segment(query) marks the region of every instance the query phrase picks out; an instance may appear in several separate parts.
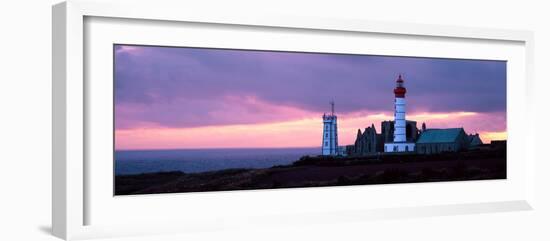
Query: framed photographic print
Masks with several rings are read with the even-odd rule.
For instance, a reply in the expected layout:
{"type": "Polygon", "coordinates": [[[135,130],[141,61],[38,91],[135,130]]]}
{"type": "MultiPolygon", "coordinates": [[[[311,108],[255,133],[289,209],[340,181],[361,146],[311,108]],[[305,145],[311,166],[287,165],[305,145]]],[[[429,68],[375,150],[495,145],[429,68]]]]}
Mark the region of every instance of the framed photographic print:
{"type": "Polygon", "coordinates": [[[324,53],[114,44],[114,95],[115,195],[241,190],[422,182],[506,179],[506,61],[492,60],[452,59],[324,53]]]}
{"type": "Polygon", "coordinates": [[[532,54],[532,36],[531,32],[331,19],[243,15],[210,16],[177,3],[157,6],[153,3],[137,3],[127,8],[112,7],[116,2],[69,1],[53,7],[54,67],[53,228],[55,236],[70,239],[157,233],[186,232],[235,227],[254,220],[256,225],[308,222],[337,221],[352,217],[360,220],[532,209],[535,156],[530,152],[533,129],[530,125],[529,95],[532,54]]]}

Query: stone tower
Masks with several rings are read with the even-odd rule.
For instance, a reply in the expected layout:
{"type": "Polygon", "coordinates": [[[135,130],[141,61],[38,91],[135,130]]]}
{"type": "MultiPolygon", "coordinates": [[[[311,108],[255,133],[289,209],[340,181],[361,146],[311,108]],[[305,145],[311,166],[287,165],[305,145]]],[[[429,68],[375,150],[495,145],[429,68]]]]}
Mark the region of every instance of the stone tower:
{"type": "Polygon", "coordinates": [[[333,156],[338,154],[338,145],[337,122],[337,117],[334,113],[334,101],[330,102],[331,106],[331,114],[323,114],[323,127],[322,150],[322,155],[329,155],[333,156]]]}

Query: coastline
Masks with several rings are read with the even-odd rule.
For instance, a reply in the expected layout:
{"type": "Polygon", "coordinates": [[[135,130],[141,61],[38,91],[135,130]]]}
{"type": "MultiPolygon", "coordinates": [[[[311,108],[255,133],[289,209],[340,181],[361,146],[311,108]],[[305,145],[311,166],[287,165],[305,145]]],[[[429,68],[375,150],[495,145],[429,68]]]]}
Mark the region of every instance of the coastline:
{"type": "Polygon", "coordinates": [[[307,156],[301,158],[292,164],[256,169],[229,169],[196,173],[172,172],[162,172],[115,176],[115,195],[126,195],[193,192],[245,190],[284,188],[335,186],[385,184],[456,181],[506,179],[506,148],[493,150],[478,150],[456,153],[443,153],[435,155],[420,155],[412,154],[337,157],[307,156]]]}

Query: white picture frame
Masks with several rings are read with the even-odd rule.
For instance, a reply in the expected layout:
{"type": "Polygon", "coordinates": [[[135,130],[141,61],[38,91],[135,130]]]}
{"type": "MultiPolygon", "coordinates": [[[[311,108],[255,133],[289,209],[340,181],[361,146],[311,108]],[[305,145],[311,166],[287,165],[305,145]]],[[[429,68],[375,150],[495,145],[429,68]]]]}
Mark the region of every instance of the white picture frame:
{"type": "MultiPolygon", "coordinates": [[[[300,222],[318,223],[330,216],[330,223],[353,219],[360,220],[523,210],[531,210],[534,206],[534,186],[535,166],[533,126],[530,122],[534,110],[530,109],[533,67],[533,34],[528,31],[489,29],[401,23],[375,22],[346,19],[328,19],[258,14],[240,15],[209,15],[206,11],[189,8],[184,2],[174,2],[159,4],[153,1],[129,3],[121,1],[100,2],[73,0],[53,6],[53,117],[52,218],[53,234],[64,239],[77,239],[129,235],[196,231],[231,227],[242,225],[251,219],[258,225],[289,225],[300,222]],[[99,115],[92,118],[87,114],[91,109],[94,94],[87,93],[88,89],[101,87],[88,86],[85,81],[87,68],[91,67],[87,61],[86,34],[95,34],[107,36],[103,30],[86,30],[86,19],[95,19],[108,18],[125,21],[156,22],[149,27],[152,31],[156,26],[169,23],[223,25],[225,30],[250,27],[256,30],[300,31],[306,33],[314,30],[317,34],[336,33],[359,33],[385,35],[401,38],[419,37],[444,41],[466,42],[471,41],[491,45],[497,42],[518,46],[510,51],[510,56],[520,56],[521,60],[513,70],[513,80],[508,79],[508,100],[514,95],[514,102],[508,106],[509,136],[509,159],[517,158],[520,152],[526,153],[521,161],[509,168],[519,169],[516,182],[513,178],[504,182],[441,183],[436,186],[423,184],[389,185],[376,185],[364,190],[357,187],[320,188],[306,191],[302,189],[267,191],[217,192],[202,194],[182,194],[135,197],[117,200],[118,204],[95,198],[93,175],[107,174],[100,168],[100,174],[89,174],[90,168],[96,168],[96,164],[88,161],[91,149],[87,139],[89,123],[97,118],[113,118],[99,115]],[[420,190],[428,193],[446,187],[459,189],[472,188],[472,196],[453,200],[452,194],[448,200],[428,202],[412,201],[408,203],[372,204],[371,208],[362,208],[357,201],[345,209],[332,206],[311,205],[305,210],[307,198],[338,196],[355,199],[367,192],[372,193],[392,191],[405,193],[420,190]],[[183,199],[198,205],[212,203],[218,198],[224,198],[227,204],[235,204],[232,212],[216,209],[217,215],[212,214],[190,224],[166,213],[157,215],[151,212],[142,215],[154,221],[155,225],[135,217],[133,221],[116,218],[130,215],[124,210],[117,214],[112,210],[139,205],[164,205],[168,208],[174,208],[183,203],[183,199]],[[269,211],[264,207],[242,204],[243,200],[273,202],[274,198],[290,196],[301,197],[305,202],[296,201],[295,206],[281,205],[269,211]],[[475,195],[491,189],[503,189],[493,198],[482,198],[475,195]],[[108,215],[124,224],[103,222],[108,215]],[[99,222],[90,222],[90,216],[102,217],[99,222]],[[527,126],[521,133],[513,131],[518,126],[527,126]],[[101,203],[90,208],[90,202],[101,203]],[[264,211],[259,217],[252,213],[264,211]],[[245,211],[245,206],[253,211],[245,211]]],[[[98,41],[113,41],[111,39],[91,38],[98,41]]],[[[281,45],[270,48],[287,48],[281,45]]]]}

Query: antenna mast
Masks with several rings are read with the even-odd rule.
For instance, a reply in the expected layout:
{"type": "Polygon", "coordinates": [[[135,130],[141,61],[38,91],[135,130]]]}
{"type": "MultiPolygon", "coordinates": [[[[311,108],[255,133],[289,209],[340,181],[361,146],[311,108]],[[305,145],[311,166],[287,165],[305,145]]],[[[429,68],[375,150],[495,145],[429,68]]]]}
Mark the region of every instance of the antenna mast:
{"type": "Polygon", "coordinates": [[[333,100],[330,102],[331,106],[331,114],[334,115],[334,100],[333,100]]]}

